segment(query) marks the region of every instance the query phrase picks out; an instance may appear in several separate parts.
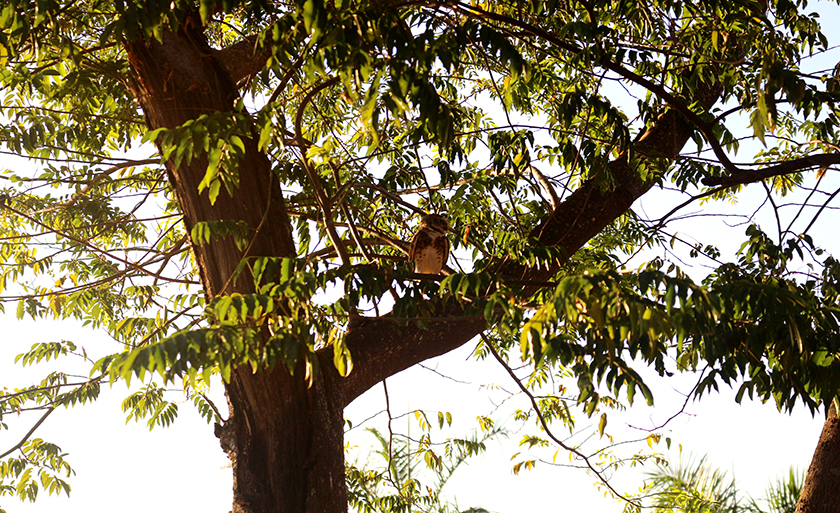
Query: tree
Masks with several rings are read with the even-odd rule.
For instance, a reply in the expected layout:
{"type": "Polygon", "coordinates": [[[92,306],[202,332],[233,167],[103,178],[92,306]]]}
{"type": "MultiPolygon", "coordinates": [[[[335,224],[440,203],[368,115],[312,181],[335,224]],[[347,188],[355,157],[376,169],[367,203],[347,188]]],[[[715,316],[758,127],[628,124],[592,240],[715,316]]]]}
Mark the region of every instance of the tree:
{"type": "MultiPolygon", "coordinates": [[[[403,2],[76,0],[11,0],[0,11],[5,151],[31,159],[34,172],[7,170],[2,202],[3,301],[17,303],[17,316],[73,318],[109,331],[118,344],[111,354],[90,356],[71,343],[38,344],[20,357],[23,364],[77,352],[90,363],[90,379],[76,381],[61,372],[1,397],[3,414],[35,407],[49,416],[55,407],[94,400],[103,381],[140,379],[145,385],[124,402],[128,413],[166,426],[176,414],[161,388],[177,380],[216,429],[234,470],[234,512],[340,512],[348,509],[342,441],[344,407],[382,379],[482,335],[481,357],[524,360],[534,366],[526,386],[517,378],[545,432],[531,440],[568,449],[610,487],[600,466],[550,432],[551,421],[570,422],[567,406],[576,403],[606,426],[605,407],[640,390],[649,403],[653,394],[630,364],[634,358],[662,372],[709,366],[696,393],[743,378],[742,391],[789,409],[799,400],[815,410],[832,402],[840,388],[836,260],[824,256],[807,232],[835,195],[824,189],[839,158],[835,144],[838,74],[833,70],[801,71],[803,57],[829,48],[815,17],[806,13],[804,3],[751,1],[403,2]],[[648,221],[631,206],[657,188],[674,187],[696,199],[735,199],[746,183],[763,182],[771,199],[800,187],[815,169],[821,208],[801,207],[807,226],[778,227],[775,239],[753,226],[738,260],[722,263],[700,284],[662,258],[632,273],[622,269],[623,256],[669,244],[668,217],[648,221]],[[442,276],[416,276],[402,261],[417,213],[444,212],[455,231],[450,241],[461,258],[442,276]],[[575,377],[574,399],[533,393],[558,371],[575,377]],[[201,393],[217,372],[225,382],[229,411],[226,419],[201,393]],[[766,145],[749,164],[737,164],[743,116],[748,116],[749,137],[766,145]],[[613,100],[612,83],[625,87],[637,106],[613,100]],[[812,266],[801,275],[800,258],[812,266]]],[[[63,490],[67,463],[54,445],[27,437],[1,466],[3,492],[34,497],[36,468],[46,489],[63,490]]],[[[700,245],[691,251],[718,259],[715,247],[700,245]]]]}

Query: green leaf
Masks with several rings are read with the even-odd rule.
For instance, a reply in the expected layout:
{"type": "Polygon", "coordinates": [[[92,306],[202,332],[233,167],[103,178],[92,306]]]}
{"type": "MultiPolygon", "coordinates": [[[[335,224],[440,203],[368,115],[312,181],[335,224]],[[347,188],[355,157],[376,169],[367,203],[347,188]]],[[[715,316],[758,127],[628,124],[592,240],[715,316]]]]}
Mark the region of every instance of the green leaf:
{"type": "Polygon", "coordinates": [[[343,377],[349,376],[353,369],[353,363],[350,352],[345,343],[345,336],[340,330],[332,330],[330,334],[330,342],[333,346],[334,352],[334,364],[339,373],[343,377]]]}

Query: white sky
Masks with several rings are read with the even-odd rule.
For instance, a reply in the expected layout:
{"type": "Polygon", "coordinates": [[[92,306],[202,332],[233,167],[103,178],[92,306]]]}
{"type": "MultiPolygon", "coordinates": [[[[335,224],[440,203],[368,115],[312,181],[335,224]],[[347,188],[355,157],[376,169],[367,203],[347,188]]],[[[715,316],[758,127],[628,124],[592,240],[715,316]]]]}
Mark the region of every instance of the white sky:
{"type": "MultiPolygon", "coordinates": [[[[194,511],[229,512],[232,497],[230,469],[211,427],[198,417],[191,403],[184,403],[173,427],[148,430],[144,424],[126,423],[119,405],[128,393],[124,384],[117,384],[92,405],[56,411],[34,435],[60,445],[78,474],[71,478],[71,498],[41,496],[34,505],[6,497],[0,498],[0,505],[10,513],[40,513],[44,512],[93,513],[118,510],[124,513],[194,511]]],[[[740,406],[734,402],[734,392],[724,388],[720,392],[688,404],[686,412],[660,431],[673,439],[673,455],[679,443],[694,456],[708,455],[709,462],[734,474],[743,489],[758,497],[770,479],[786,474],[790,466],[807,469],[823,422],[800,407],[790,415],[777,412],[775,406],[746,400],[740,406]]],[[[582,471],[538,465],[536,470],[513,476],[510,458],[522,434],[512,433],[509,440],[489,443],[489,452],[459,471],[447,491],[455,495],[461,508],[480,506],[497,513],[528,511],[585,511],[593,513],[617,513],[623,507],[594,488],[594,478],[582,471]]],[[[418,366],[387,380],[394,417],[415,408],[450,411],[456,420],[451,436],[462,436],[475,427],[474,416],[489,413],[494,407],[483,385],[495,382],[511,390],[514,386],[494,361],[477,362],[469,357],[475,343],[469,343],[454,352],[423,364],[469,384],[459,384],[418,366]]],[[[0,318],[0,386],[25,386],[39,380],[54,363],[23,369],[12,363],[14,356],[27,350],[33,343],[67,339],[87,348],[89,355],[104,352],[109,337],[68,323],[16,321],[12,312],[0,318]]],[[[629,425],[648,429],[677,413],[695,381],[685,375],[666,379],[645,375],[656,397],[656,408],[645,407],[641,398],[627,415],[611,414],[607,431],[618,440],[647,436],[629,425]]],[[[726,230],[723,218],[696,218],[676,226],[684,233],[713,235],[715,242],[732,251],[743,241],[744,226],[726,230]]],[[[357,423],[384,408],[382,385],[378,385],[349,407],[346,415],[357,423]]],[[[41,413],[5,417],[12,429],[0,432],[0,453],[17,442],[41,413]]],[[[840,248],[826,245],[838,243],[830,230],[838,214],[828,210],[814,235],[817,243],[839,256],[840,248]]],[[[733,209],[740,213],[751,213],[763,199],[763,187],[755,183],[733,209]]],[[[642,483],[642,473],[633,469],[620,472],[614,482],[619,490],[633,492],[642,483]]],[[[649,214],[668,210],[680,201],[660,195],[636,206],[649,214]]],[[[363,429],[369,425],[384,430],[384,414],[349,433],[347,439],[353,445],[373,442],[363,429]]],[[[519,394],[501,408],[528,407],[526,399],[519,394]]],[[[579,419],[578,427],[591,431],[597,428],[597,420],[579,419]]],[[[216,385],[211,395],[225,412],[221,387],[216,385]]],[[[405,420],[395,422],[395,428],[404,431],[405,420]]],[[[514,429],[518,426],[510,421],[502,425],[514,429]]]]}

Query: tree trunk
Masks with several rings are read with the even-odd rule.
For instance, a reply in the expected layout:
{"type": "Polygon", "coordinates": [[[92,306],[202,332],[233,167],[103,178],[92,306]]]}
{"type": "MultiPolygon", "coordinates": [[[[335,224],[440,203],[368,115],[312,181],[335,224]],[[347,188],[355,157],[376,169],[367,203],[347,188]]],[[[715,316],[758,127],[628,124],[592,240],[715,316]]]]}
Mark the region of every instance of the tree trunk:
{"type": "Polygon", "coordinates": [[[840,454],[840,421],[833,402],[827,415],[822,431],[804,482],[796,509],[796,513],[837,513],[840,509],[840,454]]]}
{"type": "MultiPolygon", "coordinates": [[[[316,511],[321,513],[346,512],[343,451],[343,403],[339,386],[333,382],[337,377],[330,360],[319,367],[324,370],[308,389],[302,370],[291,375],[282,364],[271,371],[252,372],[249,366],[236,368],[226,389],[231,415],[219,435],[232,461],[234,477],[234,513],[258,512],[263,513],[316,511]]],[[[250,245],[246,256],[230,237],[192,245],[202,282],[209,299],[223,294],[255,292],[252,277],[246,273],[234,281],[232,276],[244,256],[294,257],[295,251],[279,181],[273,173],[268,159],[251,139],[245,141],[246,153],[239,162],[240,186],[230,197],[223,189],[213,205],[205,192],[199,196],[198,187],[208,166],[205,155],[177,167],[167,163],[168,174],[183,211],[188,233],[198,222],[234,220],[248,224],[250,245]]],[[[176,33],[165,31],[161,42],[137,39],[125,44],[130,64],[129,83],[146,116],[149,128],[174,128],[201,115],[232,111],[239,92],[229,74],[215,59],[216,52],[209,48],[198,16],[189,16],[176,33]]]]}

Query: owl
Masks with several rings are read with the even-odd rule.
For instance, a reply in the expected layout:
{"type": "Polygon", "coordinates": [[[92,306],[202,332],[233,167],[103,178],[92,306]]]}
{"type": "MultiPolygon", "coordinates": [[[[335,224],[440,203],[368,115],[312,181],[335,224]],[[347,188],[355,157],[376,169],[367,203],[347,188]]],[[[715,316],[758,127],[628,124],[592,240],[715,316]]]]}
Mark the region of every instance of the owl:
{"type": "Polygon", "coordinates": [[[409,254],[409,261],[414,263],[415,272],[419,274],[440,274],[447,260],[449,252],[449,242],[446,237],[449,227],[449,222],[442,216],[435,213],[422,217],[418,230],[412,239],[409,254]]]}

